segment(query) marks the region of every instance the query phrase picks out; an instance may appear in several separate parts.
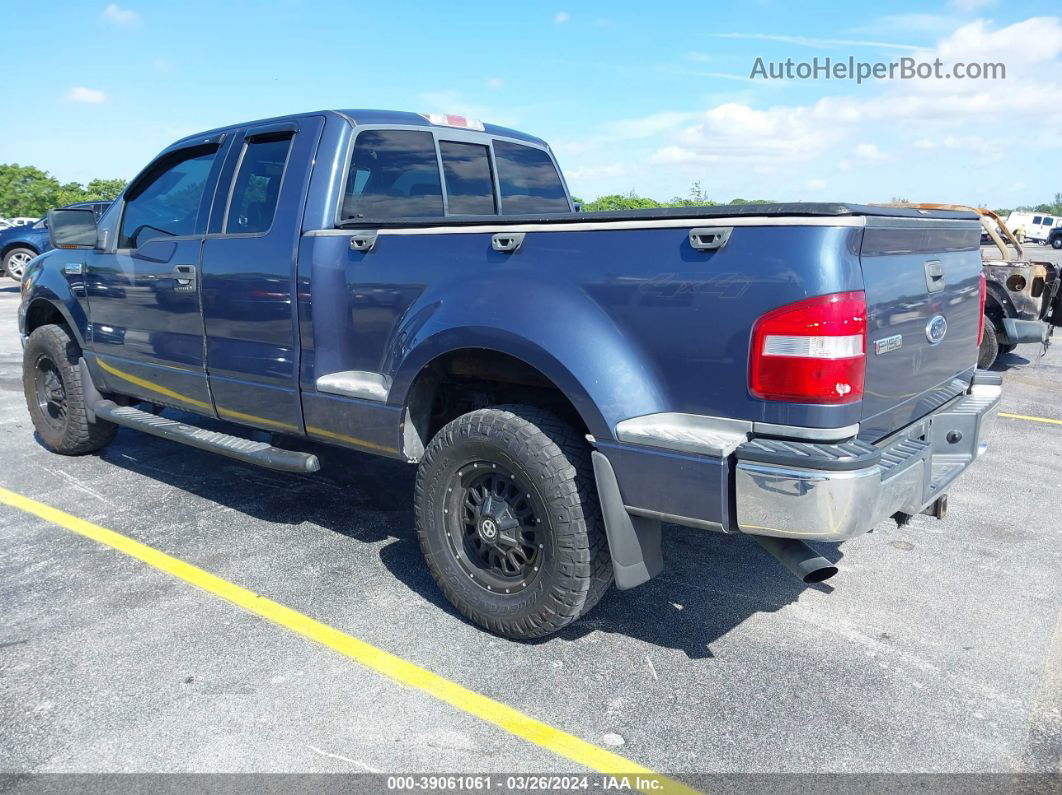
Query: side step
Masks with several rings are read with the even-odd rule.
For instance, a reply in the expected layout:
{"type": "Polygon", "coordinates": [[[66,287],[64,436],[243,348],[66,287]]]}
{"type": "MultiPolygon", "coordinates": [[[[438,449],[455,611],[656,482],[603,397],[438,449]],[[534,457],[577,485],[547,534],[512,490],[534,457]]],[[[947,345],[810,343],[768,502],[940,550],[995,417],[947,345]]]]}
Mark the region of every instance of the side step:
{"type": "Polygon", "coordinates": [[[197,448],[277,471],[303,473],[316,472],[321,468],[318,458],[312,454],[280,449],[267,444],[197,427],[162,417],[131,407],[119,406],[108,400],[102,400],[93,405],[93,411],[98,418],[197,448]]]}

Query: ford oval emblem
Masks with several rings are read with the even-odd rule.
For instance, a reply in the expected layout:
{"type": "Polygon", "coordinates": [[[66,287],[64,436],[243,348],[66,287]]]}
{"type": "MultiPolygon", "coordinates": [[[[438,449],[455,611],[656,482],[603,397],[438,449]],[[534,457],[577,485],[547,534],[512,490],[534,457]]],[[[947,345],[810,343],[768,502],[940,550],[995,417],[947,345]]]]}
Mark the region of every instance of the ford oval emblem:
{"type": "Polygon", "coordinates": [[[947,323],[946,318],[939,314],[934,316],[928,321],[925,331],[926,336],[931,345],[935,345],[941,342],[946,334],[947,330],[947,323]]]}

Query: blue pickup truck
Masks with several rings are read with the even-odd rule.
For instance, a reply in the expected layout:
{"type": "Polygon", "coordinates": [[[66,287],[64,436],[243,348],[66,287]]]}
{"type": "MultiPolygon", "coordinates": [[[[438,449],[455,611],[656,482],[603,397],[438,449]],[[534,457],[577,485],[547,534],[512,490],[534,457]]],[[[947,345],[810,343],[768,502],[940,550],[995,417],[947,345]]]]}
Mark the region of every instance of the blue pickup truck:
{"type": "Polygon", "coordinates": [[[272,469],[305,473],[320,467],[315,454],[284,448],[284,438],[301,437],[418,464],[414,522],[427,565],[445,596],[470,620],[496,634],[519,639],[548,635],[585,614],[612,584],[631,589],[662,571],[661,534],[665,523],[752,536],[805,582],[819,582],[837,570],[804,542],[838,542],[922,512],[943,516],[948,488],[983,450],[986,427],[999,409],[1000,377],[975,369],[985,298],[976,214],[837,204],[773,204],[591,213],[577,212],[548,144],[533,136],[461,117],[368,110],[318,112],[231,126],[184,138],[160,153],[97,222],[90,211],[60,209],[49,214],[54,250],[33,262],[25,277],[19,314],[28,409],[46,448],[74,456],[102,448],[124,426],[272,469]],[[189,413],[274,433],[267,442],[197,427],[189,413]]]}

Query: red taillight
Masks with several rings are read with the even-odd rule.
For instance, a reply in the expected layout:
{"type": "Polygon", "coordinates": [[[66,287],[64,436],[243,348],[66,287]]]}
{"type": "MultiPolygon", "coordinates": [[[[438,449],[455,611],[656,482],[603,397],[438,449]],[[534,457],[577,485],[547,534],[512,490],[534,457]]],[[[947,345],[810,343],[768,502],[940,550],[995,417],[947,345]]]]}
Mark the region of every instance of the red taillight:
{"type": "Polygon", "coordinates": [[[980,310],[978,332],[977,340],[979,347],[982,343],[985,329],[985,312],[987,289],[986,278],[983,271],[979,276],[980,310]]]}
{"type": "Polygon", "coordinates": [[[764,314],[753,327],[748,389],[757,398],[809,403],[848,403],[862,399],[864,389],[867,312],[865,293],[860,291],[814,297],[781,307],[764,314]]]}

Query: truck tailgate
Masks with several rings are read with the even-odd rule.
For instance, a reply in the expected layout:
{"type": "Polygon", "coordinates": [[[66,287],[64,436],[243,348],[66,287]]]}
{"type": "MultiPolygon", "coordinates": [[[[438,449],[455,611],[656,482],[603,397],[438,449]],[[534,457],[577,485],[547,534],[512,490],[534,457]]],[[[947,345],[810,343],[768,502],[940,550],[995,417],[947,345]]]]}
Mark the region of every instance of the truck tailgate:
{"type": "Polygon", "coordinates": [[[868,218],[861,245],[860,258],[868,308],[866,375],[860,436],[873,441],[907,425],[964,391],[963,378],[967,380],[975,365],[978,350],[977,339],[980,317],[980,228],[977,221],[880,217],[868,218]]]}

